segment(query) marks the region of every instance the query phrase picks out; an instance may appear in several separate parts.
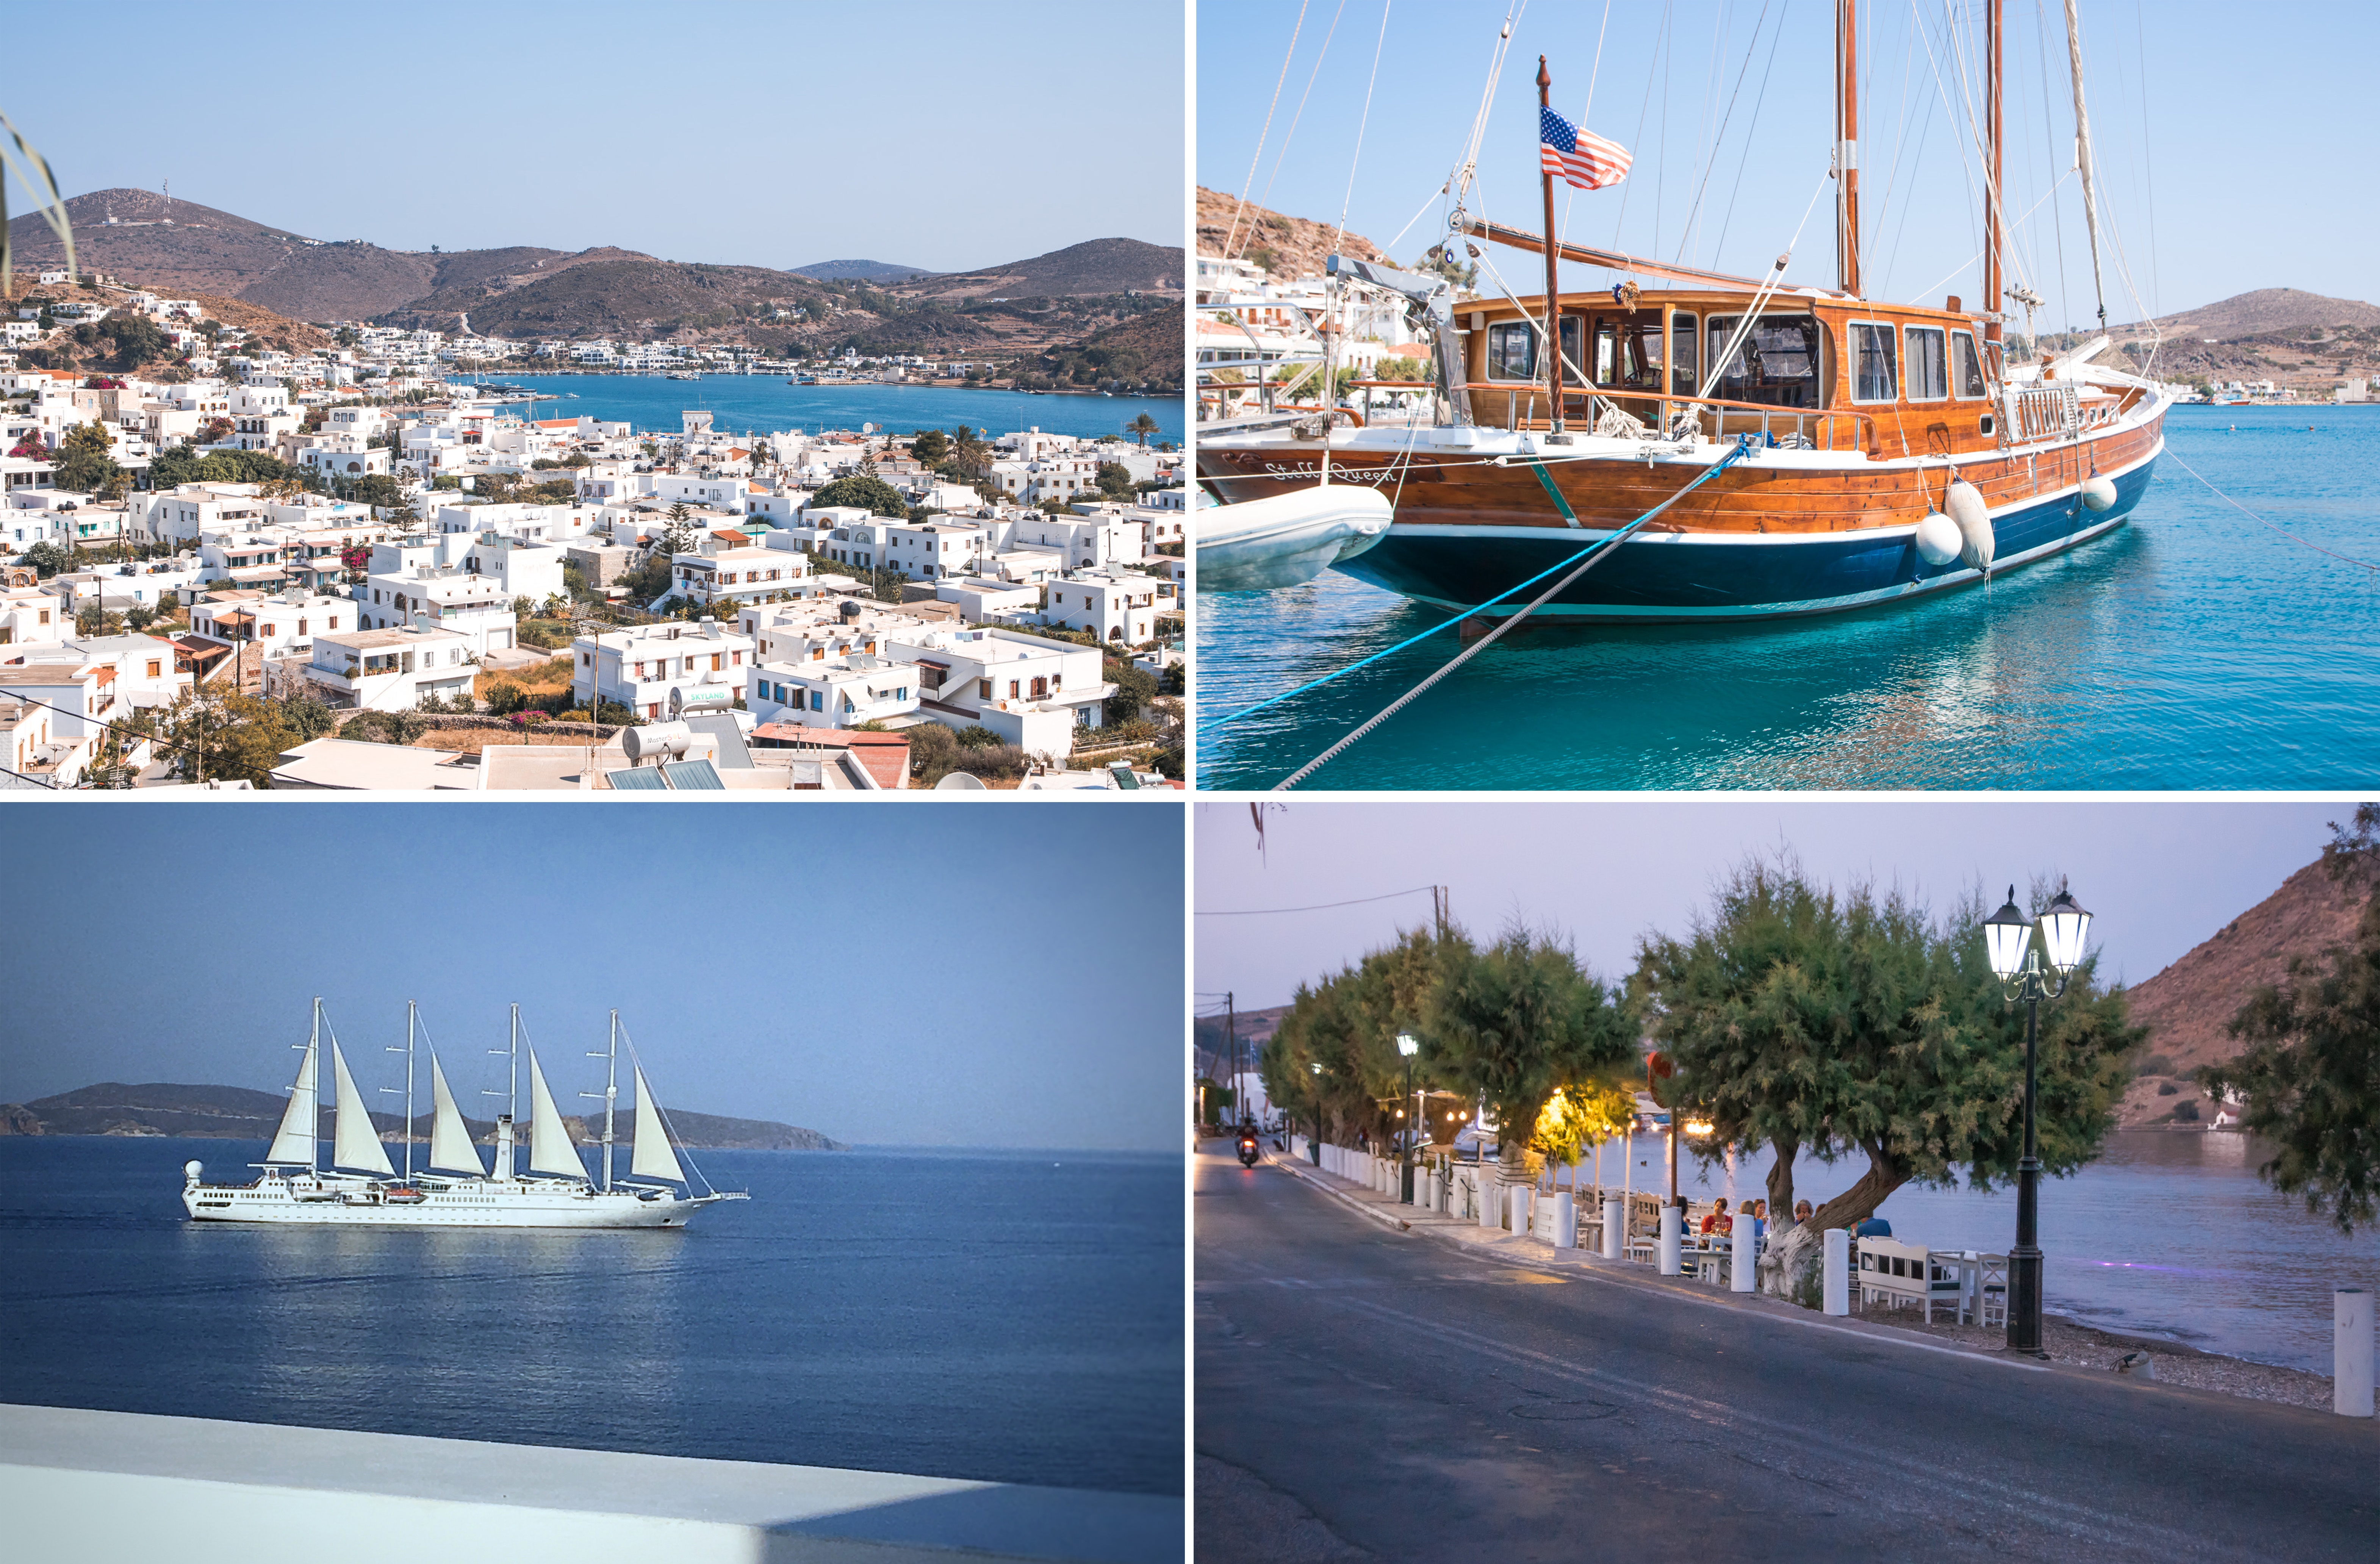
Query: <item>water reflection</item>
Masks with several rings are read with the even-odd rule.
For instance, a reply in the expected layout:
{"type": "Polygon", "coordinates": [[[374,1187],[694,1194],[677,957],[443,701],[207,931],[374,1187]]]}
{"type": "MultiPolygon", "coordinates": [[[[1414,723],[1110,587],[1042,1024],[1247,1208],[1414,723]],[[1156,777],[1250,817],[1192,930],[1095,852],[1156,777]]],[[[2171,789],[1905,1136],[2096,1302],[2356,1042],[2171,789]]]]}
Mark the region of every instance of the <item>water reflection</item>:
{"type": "MultiPolygon", "coordinates": [[[[2343,1283],[2380,1286],[2380,1231],[2343,1237],[2327,1218],[2308,1216],[2299,1202],[2276,1194],[2252,1173],[2271,1150],[2237,1134],[2136,1132],[2112,1135],[2101,1158],[2070,1179],[2044,1181],[2041,1201],[2042,1246],[2048,1256],[2046,1291],[2049,1308],[2111,1329],[2176,1339],[2210,1351],[2327,1374],[2332,1364],[2331,1289],[2343,1283]]],[[[1881,1209],[1899,1239],[1938,1248],[2004,1252],[2013,1240],[2017,1199],[2012,1189],[1986,1194],[1903,1187],[1881,1209]]],[[[1856,1156],[1832,1166],[1796,1165],[1796,1196],[1818,1202],[1852,1184],[1864,1165],[1856,1156]]],[[[1764,1153],[1740,1162],[1732,1185],[1740,1197],[1762,1196],[1772,1158],[1764,1153]]],[[[1681,1185],[1701,1196],[1730,1192],[1724,1167],[1681,1167],[1681,1185]]],[[[1665,1187],[1666,1171],[1656,1164],[1639,1168],[1637,1187],[1665,1187]]]]}

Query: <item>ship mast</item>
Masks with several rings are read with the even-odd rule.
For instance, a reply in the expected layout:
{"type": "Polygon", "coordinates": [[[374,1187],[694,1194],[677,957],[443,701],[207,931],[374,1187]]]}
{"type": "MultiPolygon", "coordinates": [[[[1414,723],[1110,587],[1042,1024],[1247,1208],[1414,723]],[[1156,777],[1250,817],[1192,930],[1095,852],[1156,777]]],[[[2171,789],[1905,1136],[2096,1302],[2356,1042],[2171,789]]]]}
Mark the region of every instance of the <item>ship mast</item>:
{"type": "Polygon", "coordinates": [[[1857,0],[1837,0],[1837,93],[1835,170],[1838,185],[1838,226],[1839,278],[1841,290],[1855,298],[1862,296],[1858,196],[1858,109],[1856,55],[1857,0]]]}
{"type": "MultiPolygon", "coordinates": [[[[607,1060],[606,1088],[601,1095],[605,1104],[605,1115],[602,1140],[603,1155],[601,1188],[607,1192],[611,1189],[613,1157],[616,1089],[617,1012],[611,1010],[606,1050],[589,1050],[589,1057],[601,1057],[607,1060]]],[[[592,1098],[600,1094],[582,1092],[580,1096],[592,1098]]]]}
{"type": "MultiPolygon", "coordinates": [[[[309,1165],[310,1172],[319,1177],[320,1170],[319,1122],[320,1109],[319,1067],[317,1063],[315,1101],[308,1126],[309,1165]]],[[[319,1047],[321,1025],[321,998],[314,997],[312,1010],[312,1027],[310,1036],[309,1061],[319,1061],[319,1047]]]]}
{"type": "Polygon", "coordinates": [[[1985,235],[1984,297],[1985,350],[1990,373],[2004,379],[2006,372],[2002,316],[2004,308],[2002,265],[2004,214],[2002,200],[2003,87],[2003,0],[1986,0],[1986,67],[1985,79],[1988,168],[1985,182],[1985,235]]]}
{"type": "MultiPolygon", "coordinates": [[[[503,1054],[508,1058],[507,1107],[498,1137],[494,1160],[497,1164],[495,1177],[506,1181],[514,1180],[517,1174],[511,1134],[512,1126],[517,1123],[517,1072],[518,1007],[516,1002],[510,1006],[507,1049],[488,1050],[491,1055],[503,1054]]],[[[482,1095],[498,1095],[492,1090],[482,1088],[482,1095]]]]}
{"type": "MultiPolygon", "coordinates": [[[[1545,222],[1546,318],[1545,327],[1551,401],[1550,432],[1560,435],[1564,430],[1562,398],[1562,366],[1559,330],[1560,317],[1558,274],[1559,243],[1555,229],[1555,208],[1551,171],[1540,159],[1545,222]]],[[[1541,111],[1549,110],[1550,78],[1546,56],[1541,55],[1536,81],[1539,91],[1541,111]]]]}
{"type": "Polygon", "coordinates": [[[412,1154],[415,1131],[415,1047],[417,1001],[407,1000],[407,1039],[403,1049],[389,1046],[384,1051],[403,1053],[406,1057],[405,1119],[404,1150],[405,1154],[404,1178],[409,1184],[412,1175],[412,1154]]]}

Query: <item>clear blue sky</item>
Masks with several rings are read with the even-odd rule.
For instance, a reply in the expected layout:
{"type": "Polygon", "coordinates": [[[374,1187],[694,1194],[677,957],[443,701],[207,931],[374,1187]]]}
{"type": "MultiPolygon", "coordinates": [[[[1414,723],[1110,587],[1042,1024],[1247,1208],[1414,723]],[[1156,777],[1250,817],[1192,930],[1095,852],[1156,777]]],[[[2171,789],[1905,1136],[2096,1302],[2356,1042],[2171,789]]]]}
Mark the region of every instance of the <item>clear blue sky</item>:
{"type": "MultiPolygon", "coordinates": [[[[1443,882],[1457,922],[1487,937],[1513,918],[1568,931],[1581,957],[1609,981],[1632,969],[1636,939],[1648,932],[1683,933],[1719,877],[1748,855],[1790,845],[1815,877],[1840,886],[1863,876],[1913,891],[1940,911],[1979,883],[1998,901],[2013,880],[2022,897],[2034,873],[2064,874],[2093,922],[2105,977],[2134,983],[2150,976],[2269,893],[2331,840],[2325,822],[2351,818],[2353,803],[2082,803],[1878,799],[1852,802],[1735,802],[1691,799],[1503,804],[1294,803],[1266,815],[1268,844],[1261,855],[1245,804],[1199,806],[1195,853],[1198,911],[1302,907],[1443,882]]],[[[1430,916],[1425,894],[1319,913],[1196,918],[1196,988],[1235,991],[1243,1007],[1286,1003],[1298,983],[1329,974],[1430,916]]]]}
{"type": "MultiPolygon", "coordinates": [[[[2371,141],[2371,99],[2342,63],[2366,53],[2374,12],[2367,4],[2224,6],[2193,0],[2082,0],[2086,88],[2103,191],[2142,296],[2159,312],[2176,312],[2257,288],[2283,286],[2371,301],[2380,226],[2353,174],[2371,141]]],[[[1479,158],[1484,188],[1470,210],[1534,232],[1543,227],[1535,145],[1537,55],[1549,56],[1555,110],[1632,150],[1637,160],[1626,183],[1601,192],[1556,188],[1560,228],[1578,240],[1759,275],[1791,238],[1815,191],[1821,192],[1789,273],[1794,282],[1835,282],[1828,164],[1832,116],[1833,6],[1823,0],[1706,0],[1609,7],[1600,0],[1528,0],[1516,29],[1479,158]]],[[[1251,198],[1285,213],[1349,226],[1408,262],[1443,233],[1438,189],[1462,157],[1508,0],[1392,0],[1359,161],[1357,139],[1384,0],[1309,0],[1285,83],[1281,67],[1302,8],[1288,0],[1203,0],[1198,12],[1198,182],[1239,196],[1280,84],[1251,198]]],[[[1922,302],[1980,297],[1981,198],[1958,152],[1968,120],[1960,65],[1979,103],[1981,4],[1960,0],[1957,53],[1941,6],[1861,6],[1863,207],[1870,297],[1922,302]]],[[[2073,162],[2061,6],[2053,0],[2009,0],[2006,177],[2012,217],[2023,215],[2073,162]]],[[[2042,329],[2088,322],[2095,309],[2078,183],[2070,178],[2017,233],[2034,286],[2051,301],[2042,329]]],[[[1489,251],[1515,293],[1542,289],[1542,261],[1520,250],[1489,251]]],[[[2110,266],[2109,321],[2139,320],[2110,266]]],[[[1608,286],[1611,273],[1566,267],[1564,287],[1608,286]]]]}
{"type": "Polygon", "coordinates": [[[78,6],[11,7],[6,112],[51,161],[66,194],[172,182],[173,194],[308,236],[405,249],[620,246],[673,260],[788,267],[848,257],[946,271],[1004,263],[1105,236],[1182,244],[1184,30],[1179,4],[1042,0],[1011,8],[929,0],[882,6],[788,4],[493,6],[435,1],[405,6],[126,4],[97,14],[78,6]]]}
{"type": "Polygon", "coordinates": [[[581,1088],[600,1088],[606,1010],[617,1006],[665,1106],[797,1123],[851,1143],[1163,1149],[1175,1144],[1180,1110],[1184,896],[1181,811],[1172,807],[719,804],[657,807],[548,804],[91,804],[7,806],[11,891],[0,916],[8,976],[0,1012],[0,1100],[22,1101],[105,1080],[287,1088],[314,995],[321,995],[363,1089],[399,1085],[406,1000],[412,998],[466,1106],[502,1082],[507,1003],[516,1001],[565,1112],[581,1088]]]}

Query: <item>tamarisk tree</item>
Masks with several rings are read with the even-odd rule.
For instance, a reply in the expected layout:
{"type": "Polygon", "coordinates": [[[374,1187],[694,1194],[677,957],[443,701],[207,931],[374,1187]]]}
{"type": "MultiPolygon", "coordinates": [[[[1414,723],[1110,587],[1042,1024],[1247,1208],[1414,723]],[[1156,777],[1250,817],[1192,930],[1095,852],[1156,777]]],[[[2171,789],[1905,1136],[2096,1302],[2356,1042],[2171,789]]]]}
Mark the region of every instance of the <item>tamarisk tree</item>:
{"type": "MultiPolygon", "coordinates": [[[[1655,1035],[1678,1065],[1672,1097],[1709,1115],[1718,1144],[1767,1145],[1777,1155],[1768,1187],[1774,1213],[1791,1211],[1793,1162],[1803,1152],[1827,1164],[1856,1151],[1867,1163],[1860,1177],[1798,1227],[1779,1229],[1760,1266],[1764,1290],[1815,1304],[1821,1232],[1865,1219],[1904,1183],[1989,1189],[2012,1181],[2022,1148],[2024,1019],[1987,964],[1980,902],[1971,896],[1942,921],[1912,899],[1857,884],[1840,894],[1815,886],[1788,860],[1739,867],[1686,938],[1644,940],[1635,982],[1655,1035]]],[[[2070,1174],[2097,1155],[2123,1083],[2122,1056],[2146,1035],[2127,1024],[2124,995],[2096,987],[2094,957],[2085,957],[2062,998],[2043,1007],[2037,1066],[2037,1130],[2043,1167],[2056,1177],[2070,1174]]]]}
{"type": "Polygon", "coordinates": [[[2373,1221],[2380,1191],[2380,895],[2371,891],[2373,872],[2380,866],[2380,805],[2361,804],[2350,828],[2333,825],[2334,842],[2324,850],[2325,867],[2335,879],[2361,882],[2366,897],[2353,943],[2291,961],[2285,984],[2257,989],[2229,1023],[2228,1033],[2250,1045],[2240,1057],[2199,1070],[2196,1079],[2212,1092],[2236,1094],[2242,1101],[2241,1124],[2276,1147],[2276,1155],[2258,1173],[2278,1192],[2303,1196],[2309,1213],[2328,1212],[2343,1233],[2373,1221]]]}

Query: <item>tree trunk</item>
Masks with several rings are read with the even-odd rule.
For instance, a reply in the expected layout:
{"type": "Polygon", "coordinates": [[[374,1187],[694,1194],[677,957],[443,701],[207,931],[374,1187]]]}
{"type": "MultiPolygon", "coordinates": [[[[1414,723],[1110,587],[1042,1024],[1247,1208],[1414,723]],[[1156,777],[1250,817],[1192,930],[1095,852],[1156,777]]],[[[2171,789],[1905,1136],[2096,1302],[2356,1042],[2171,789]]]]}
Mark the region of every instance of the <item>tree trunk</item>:
{"type": "Polygon", "coordinates": [[[1816,1209],[1809,1220],[1785,1229],[1771,1223],[1772,1239],[1757,1265],[1756,1277],[1760,1291],[1816,1309],[1822,1303],[1823,1232],[1830,1228],[1850,1228],[1875,1213],[1893,1191],[1908,1180],[1907,1170],[1878,1146],[1862,1144],[1870,1166],[1850,1188],[1816,1209]]]}
{"type": "Polygon", "coordinates": [[[1774,1231],[1782,1224],[1791,1221],[1793,1195],[1793,1163],[1798,1151],[1798,1138],[1780,1134],[1771,1138],[1775,1160],[1766,1181],[1770,1231],[1774,1231]]]}

